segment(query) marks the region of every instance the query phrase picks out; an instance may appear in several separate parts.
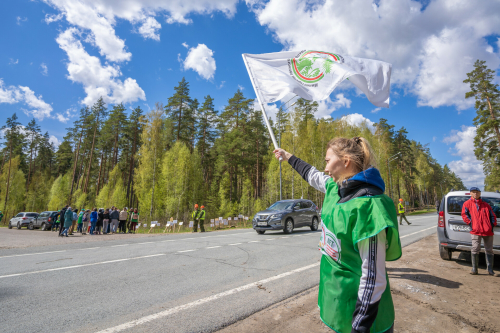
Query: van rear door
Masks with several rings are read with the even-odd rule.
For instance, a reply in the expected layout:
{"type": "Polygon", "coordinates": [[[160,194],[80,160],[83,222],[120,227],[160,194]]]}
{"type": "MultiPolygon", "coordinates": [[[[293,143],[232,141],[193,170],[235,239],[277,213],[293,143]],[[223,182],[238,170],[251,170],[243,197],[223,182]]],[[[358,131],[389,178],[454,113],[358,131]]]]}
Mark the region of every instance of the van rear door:
{"type": "Polygon", "coordinates": [[[445,213],[446,225],[446,229],[449,239],[464,242],[471,243],[470,228],[463,220],[461,214],[463,205],[465,201],[469,200],[470,196],[462,195],[458,195],[454,196],[449,196],[446,201],[446,209],[445,213]]]}
{"type": "MultiPolygon", "coordinates": [[[[449,239],[471,243],[470,228],[463,220],[461,216],[462,207],[465,201],[466,201],[471,197],[464,195],[458,195],[456,196],[451,196],[447,198],[446,217],[446,229],[449,239]]],[[[500,198],[488,197],[482,197],[481,199],[490,205],[498,220],[500,213],[500,198]]],[[[494,228],[495,237],[494,235],[494,246],[500,246],[500,225],[494,228]]]]}

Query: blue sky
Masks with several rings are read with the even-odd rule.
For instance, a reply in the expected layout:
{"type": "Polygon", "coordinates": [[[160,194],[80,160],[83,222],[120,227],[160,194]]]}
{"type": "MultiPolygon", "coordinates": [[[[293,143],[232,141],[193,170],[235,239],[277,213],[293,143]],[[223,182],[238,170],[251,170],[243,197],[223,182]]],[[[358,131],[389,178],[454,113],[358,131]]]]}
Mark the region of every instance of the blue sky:
{"type": "Polygon", "coordinates": [[[269,1],[203,0],[131,0],[120,2],[108,0],[18,0],[1,3],[0,8],[0,113],[2,123],[16,111],[23,125],[35,116],[44,132],[48,131],[55,142],[60,141],[81,107],[103,94],[110,105],[123,101],[128,108],[140,106],[146,111],[157,102],[166,104],[175,86],[184,76],[190,84],[191,95],[201,101],[207,95],[214,97],[216,106],[220,111],[240,86],[248,98],[255,98],[241,54],[277,52],[285,50],[318,49],[354,56],[382,60],[393,64],[391,108],[379,110],[347,84],[334,91],[327,102],[322,104],[320,116],[330,115],[336,117],[352,114],[351,121],[377,122],[382,116],[398,129],[403,126],[408,130],[410,138],[429,145],[432,155],[442,164],[447,163],[469,185],[481,185],[484,179],[479,162],[473,157],[474,117],[473,101],[466,101],[463,97],[468,88],[462,81],[476,59],[485,59],[491,68],[498,69],[500,62],[498,43],[500,24],[494,14],[499,12],[498,4],[489,4],[480,9],[466,3],[460,7],[448,6],[449,0],[427,1],[423,8],[419,2],[407,0],[369,1],[325,1],[273,0],[269,1]]]}

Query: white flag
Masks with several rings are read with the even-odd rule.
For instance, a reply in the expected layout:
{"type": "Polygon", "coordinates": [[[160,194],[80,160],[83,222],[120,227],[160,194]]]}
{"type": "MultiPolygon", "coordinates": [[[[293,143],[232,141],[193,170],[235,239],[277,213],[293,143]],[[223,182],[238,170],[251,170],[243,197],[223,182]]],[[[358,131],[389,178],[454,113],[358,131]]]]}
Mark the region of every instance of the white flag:
{"type": "Polygon", "coordinates": [[[325,100],[331,93],[343,80],[348,79],[366,95],[371,103],[378,107],[389,107],[391,64],[380,61],[339,55],[335,53],[309,50],[299,52],[291,51],[253,55],[249,54],[243,54],[243,58],[255,89],[260,98],[262,103],[273,103],[285,97],[289,92],[308,100],[325,100]]]}

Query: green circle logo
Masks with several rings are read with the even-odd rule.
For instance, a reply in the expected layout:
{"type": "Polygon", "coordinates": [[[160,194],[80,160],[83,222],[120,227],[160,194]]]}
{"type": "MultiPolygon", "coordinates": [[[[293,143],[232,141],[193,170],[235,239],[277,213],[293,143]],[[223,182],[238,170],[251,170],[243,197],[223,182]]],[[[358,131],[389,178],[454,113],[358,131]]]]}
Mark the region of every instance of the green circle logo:
{"type": "Polygon", "coordinates": [[[305,83],[315,83],[324,78],[325,74],[331,73],[335,62],[343,63],[343,58],[336,54],[326,52],[309,50],[305,52],[298,58],[291,59],[291,63],[294,75],[299,80],[305,83]]]}

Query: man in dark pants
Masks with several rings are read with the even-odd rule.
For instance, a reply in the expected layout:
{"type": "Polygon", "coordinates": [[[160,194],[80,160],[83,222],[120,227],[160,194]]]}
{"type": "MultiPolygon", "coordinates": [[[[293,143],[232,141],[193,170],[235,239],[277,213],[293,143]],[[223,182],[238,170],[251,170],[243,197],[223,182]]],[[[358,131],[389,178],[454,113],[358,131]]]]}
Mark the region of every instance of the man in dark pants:
{"type": "Polygon", "coordinates": [[[60,236],[64,228],[63,229],[65,219],[64,216],[68,207],[68,205],[66,205],[61,211],[59,214],[60,214],[60,223],[59,236],[60,236]]]}
{"type": "Polygon", "coordinates": [[[193,231],[191,232],[197,232],[197,230],[199,218],[200,210],[199,212],[198,204],[195,204],[194,208],[194,212],[193,210],[191,217],[192,218],[194,223],[193,227],[193,231]]]}
{"type": "Polygon", "coordinates": [[[470,232],[472,241],[471,255],[472,267],[470,274],[474,275],[478,275],[478,269],[479,255],[481,248],[481,240],[483,240],[486,255],[487,269],[489,274],[493,276],[495,275],[493,268],[494,263],[493,244],[493,240],[494,234],[493,227],[497,225],[497,218],[490,205],[481,199],[481,192],[479,188],[475,187],[471,187],[470,190],[471,198],[464,203],[462,207],[462,220],[472,228],[470,232]]]}
{"type": "Polygon", "coordinates": [[[200,228],[201,232],[205,232],[204,224],[205,220],[205,212],[204,207],[202,204],[200,213],[198,217],[199,219],[200,228]]]}

